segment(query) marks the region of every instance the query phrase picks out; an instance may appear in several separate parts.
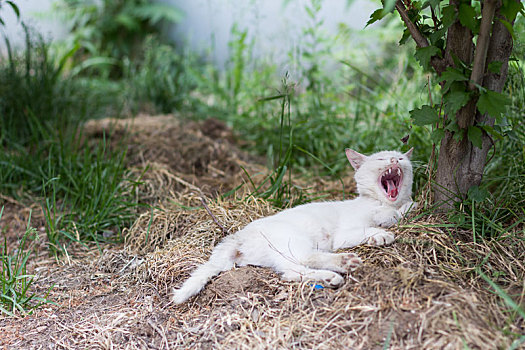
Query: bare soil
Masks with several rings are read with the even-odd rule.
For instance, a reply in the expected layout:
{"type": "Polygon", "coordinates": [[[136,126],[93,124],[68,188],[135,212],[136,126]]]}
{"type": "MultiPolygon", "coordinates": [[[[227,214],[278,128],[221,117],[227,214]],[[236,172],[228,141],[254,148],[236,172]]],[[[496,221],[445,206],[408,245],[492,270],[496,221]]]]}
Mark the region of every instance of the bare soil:
{"type": "MultiPolygon", "coordinates": [[[[53,302],[24,317],[0,316],[0,347],[8,349],[347,349],[506,349],[525,333],[525,321],[503,301],[475,270],[476,265],[490,266],[491,276],[516,302],[525,308],[525,246],[522,227],[515,228],[520,235],[479,243],[457,243],[450,233],[436,225],[443,219],[431,216],[397,226],[395,243],[388,247],[361,246],[351,249],[365,261],[363,265],[346,277],[346,283],[339,289],[317,289],[307,283],[284,282],[270,269],[255,267],[236,268],[217,276],[200,295],[177,307],[170,302],[171,289],[179,286],[197,265],[205,261],[214,245],[229,232],[234,232],[251,221],[277,211],[268,202],[249,196],[244,185],[236,196],[222,198],[217,195],[248,182],[241,167],[264,174],[260,159],[241,152],[231,131],[220,122],[187,123],[170,116],[153,117],[141,116],[132,122],[105,120],[87,124],[84,138],[93,139],[112,129],[111,142],[126,142],[128,149],[129,166],[135,174],[143,174],[144,184],[136,195],[156,208],[144,212],[126,233],[126,241],[119,245],[105,245],[100,253],[96,248],[72,247],[69,254],[58,262],[49,256],[42,243],[30,268],[37,276],[34,291],[43,292],[53,285],[49,297],[53,302]],[[203,206],[201,198],[205,199],[213,218],[203,206]]],[[[30,209],[9,198],[3,198],[5,209],[0,225],[12,250],[23,231],[30,209]]],[[[34,207],[32,225],[40,229],[44,222],[34,207]]],[[[333,182],[318,180],[316,186],[331,189],[337,186],[333,182]]],[[[515,342],[516,348],[523,349],[525,344],[515,342]]]]}

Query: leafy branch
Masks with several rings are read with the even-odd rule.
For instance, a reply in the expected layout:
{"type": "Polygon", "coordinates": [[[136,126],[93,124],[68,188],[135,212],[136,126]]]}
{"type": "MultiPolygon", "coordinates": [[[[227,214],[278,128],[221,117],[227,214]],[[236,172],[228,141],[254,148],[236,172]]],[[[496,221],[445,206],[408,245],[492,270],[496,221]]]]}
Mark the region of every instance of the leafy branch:
{"type": "Polygon", "coordinates": [[[436,73],[438,82],[441,87],[441,106],[426,105],[410,112],[414,125],[423,126],[431,125],[435,127],[431,134],[434,144],[440,143],[435,192],[437,201],[446,202],[450,208],[451,194],[458,198],[466,198],[469,187],[480,185],[488,152],[494,145],[493,137],[501,139],[504,135],[501,125],[510,99],[501,93],[507,76],[508,63],[512,50],[514,34],[513,27],[517,14],[525,10],[520,0],[481,0],[473,2],[465,0],[385,0],[383,8],[374,12],[368,24],[375,22],[395,10],[400,16],[406,28],[401,39],[401,44],[411,37],[416,45],[415,56],[424,70],[436,73]]]}

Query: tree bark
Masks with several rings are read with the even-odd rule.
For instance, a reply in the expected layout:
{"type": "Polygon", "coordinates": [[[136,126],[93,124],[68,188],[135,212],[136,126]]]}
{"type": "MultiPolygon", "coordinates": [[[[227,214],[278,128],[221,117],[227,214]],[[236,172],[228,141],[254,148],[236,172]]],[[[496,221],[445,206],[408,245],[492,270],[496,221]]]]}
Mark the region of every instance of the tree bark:
{"type": "MultiPolygon", "coordinates": [[[[513,40],[509,32],[505,27],[498,19],[503,19],[500,13],[496,13],[496,19],[493,26],[492,35],[488,50],[486,64],[497,61],[503,63],[499,73],[487,72],[484,77],[483,82],[483,86],[491,91],[502,92],[507,78],[509,58],[512,52],[513,46],[513,40]]],[[[471,145],[472,159],[472,163],[479,164],[484,167],[486,163],[487,155],[493,144],[492,138],[487,133],[483,133],[483,147],[480,149],[471,145]]],[[[477,111],[476,116],[476,123],[479,124],[493,126],[495,122],[495,119],[486,114],[483,115],[477,111]]]]}
{"type": "MultiPolygon", "coordinates": [[[[494,125],[494,118],[487,115],[481,115],[476,108],[477,97],[467,103],[456,115],[457,122],[463,135],[461,139],[454,138],[454,133],[446,131],[441,143],[436,174],[436,184],[434,188],[434,201],[441,205],[441,209],[450,209],[455,203],[465,198],[470,187],[481,183],[488,153],[493,144],[491,137],[484,132],[482,136],[482,149],[477,148],[468,140],[466,133],[469,126],[474,125],[494,125]]],[[[512,51],[512,39],[509,32],[498,19],[502,18],[498,4],[488,48],[479,48],[486,51],[483,55],[483,61],[474,62],[484,67],[480,70],[478,65],[472,70],[476,77],[476,83],[480,83],[487,89],[498,92],[502,91],[507,75],[509,58],[512,51]],[[489,63],[496,61],[503,62],[499,74],[484,71],[489,63]]],[[[453,53],[467,63],[471,62],[473,55],[472,34],[457,22],[449,30],[447,38],[447,61],[453,53]]]]}
{"type": "MultiPolygon", "coordinates": [[[[466,130],[473,122],[475,114],[475,101],[469,101],[466,105],[458,111],[455,117],[460,129],[463,134],[460,140],[454,138],[454,133],[446,130],[441,142],[439,151],[434,190],[434,201],[441,204],[443,209],[447,209],[451,208],[456,200],[467,192],[470,186],[471,181],[478,182],[478,172],[474,175],[464,174],[469,167],[470,160],[469,151],[471,145],[466,136],[466,130]]],[[[447,66],[454,66],[453,54],[466,64],[471,64],[474,54],[473,36],[471,31],[456,20],[449,29],[447,34],[446,51],[445,58],[447,62],[447,66]]],[[[451,1],[457,8],[459,5],[459,1],[451,1]]]]}
{"type": "MultiPolygon", "coordinates": [[[[502,92],[507,76],[509,58],[512,51],[512,38],[505,26],[498,20],[505,19],[500,12],[501,0],[485,0],[482,4],[482,17],[476,47],[473,42],[473,35],[470,29],[462,25],[458,18],[448,29],[445,51],[441,56],[433,56],[430,61],[436,73],[440,75],[449,67],[455,67],[454,58],[458,58],[467,65],[473,65],[469,83],[464,88],[475,91],[478,84],[491,91],[502,92]],[[486,71],[488,64],[497,60],[502,63],[500,73],[495,73],[486,71]]],[[[435,180],[434,193],[434,202],[440,205],[441,209],[446,210],[452,208],[456,202],[463,200],[472,186],[480,184],[483,176],[487,155],[493,144],[491,137],[483,131],[481,149],[474,146],[467,136],[468,128],[474,125],[494,125],[494,118],[487,115],[481,115],[477,109],[476,104],[478,99],[477,94],[473,93],[470,101],[453,116],[445,116],[445,118],[455,118],[459,131],[455,134],[447,129],[441,141],[435,180]]],[[[429,42],[416,25],[412,23],[403,0],[397,0],[395,6],[416,44],[420,48],[429,46],[429,42]]],[[[459,11],[460,0],[451,0],[450,3],[459,11]]]]}

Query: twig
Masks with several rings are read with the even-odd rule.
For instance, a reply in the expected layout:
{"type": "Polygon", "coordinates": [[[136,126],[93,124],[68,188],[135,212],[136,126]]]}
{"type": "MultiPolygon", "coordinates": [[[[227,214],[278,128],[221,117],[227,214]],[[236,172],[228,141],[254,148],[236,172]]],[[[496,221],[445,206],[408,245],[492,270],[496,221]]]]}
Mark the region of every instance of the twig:
{"type": "Polygon", "coordinates": [[[497,0],[486,0],[483,2],[482,17],[480,26],[480,30],[476,46],[475,54],[473,62],[473,67],[470,79],[469,87],[472,91],[476,88],[476,84],[481,85],[483,78],[490,39],[490,34],[497,4],[497,0]]]}
{"type": "Polygon", "coordinates": [[[201,197],[200,200],[207,212],[211,217],[217,226],[219,226],[222,230],[224,235],[225,234],[229,234],[229,231],[221,224],[219,222],[215,216],[211,211],[205,201],[204,197],[201,197]]]}
{"type": "MultiPolygon", "coordinates": [[[[416,44],[418,48],[422,48],[430,46],[428,41],[419,30],[417,26],[411,21],[408,15],[407,10],[405,6],[401,0],[397,0],[395,7],[402,19],[410,33],[416,44]]],[[[446,61],[438,56],[432,56],[430,62],[434,68],[439,76],[446,68],[446,61]]],[[[439,84],[445,84],[443,82],[439,84]]]]}
{"type": "Polygon", "coordinates": [[[428,47],[429,45],[428,41],[422,34],[414,23],[410,19],[407,13],[405,6],[402,1],[398,0],[395,5],[395,7],[400,15],[411,35],[419,48],[428,47]]]}
{"type": "Polygon", "coordinates": [[[21,203],[14,199],[8,196],[6,196],[2,194],[0,194],[0,199],[2,199],[13,204],[25,207],[25,206],[21,204],[21,203]]]}
{"type": "Polygon", "coordinates": [[[169,350],[169,344],[166,336],[164,331],[162,329],[162,331],[150,320],[147,321],[147,322],[153,329],[157,331],[164,341],[166,346],[166,349],[169,350]]]}
{"type": "Polygon", "coordinates": [[[495,144],[494,140],[490,134],[488,134],[484,129],[484,131],[491,143],[491,147],[492,146],[494,150],[490,158],[486,161],[485,166],[491,162],[494,157],[496,153],[496,142],[495,144]]]}
{"type": "Polygon", "coordinates": [[[438,20],[435,13],[434,8],[431,6],[430,6],[432,18],[434,25],[434,30],[437,31],[438,29],[438,20]]]}

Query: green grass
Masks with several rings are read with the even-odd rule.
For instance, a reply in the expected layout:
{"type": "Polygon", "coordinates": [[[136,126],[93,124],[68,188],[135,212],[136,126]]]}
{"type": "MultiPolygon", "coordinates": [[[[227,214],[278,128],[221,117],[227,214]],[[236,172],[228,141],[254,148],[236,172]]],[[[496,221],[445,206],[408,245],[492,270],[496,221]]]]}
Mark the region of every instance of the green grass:
{"type": "Polygon", "coordinates": [[[127,74],[130,81],[129,95],[134,100],[134,110],[147,109],[154,113],[170,113],[183,108],[185,103],[188,99],[188,93],[194,89],[195,83],[191,75],[185,71],[198,63],[193,61],[192,56],[188,54],[184,55],[178,54],[172,46],[161,43],[156,37],[149,37],[145,42],[145,51],[143,61],[139,62],[131,63],[127,74]]]}
{"type": "Polygon", "coordinates": [[[40,201],[46,215],[46,230],[51,250],[55,253],[60,250],[66,240],[83,241],[110,241],[119,240],[121,229],[131,224],[137,212],[137,203],[132,194],[137,182],[131,179],[125,166],[125,152],[119,147],[115,150],[110,149],[105,139],[98,141],[92,146],[84,145],[76,136],[80,131],[76,128],[60,136],[50,131],[43,144],[35,145],[35,149],[28,154],[24,148],[0,154],[0,188],[3,192],[16,196],[18,191],[33,196],[33,200],[40,201]]]}
{"type": "MultiPolygon", "coordinates": [[[[408,150],[411,145],[416,147],[415,156],[417,160],[427,160],[431,150],[431,142],[428,129],[412,125],[408,113],[411,108],[428,101],[429,95],[426,75],[409,67],[417,64],[409,49],[402,48],[397,55],[386,60],[379,54],[366,60],[352,60],[358,53],[332,52],[329,47],[341,44],[344,48],[356,32],[349,32],[336,38],[319,36],[311,39],[320,41],[315,45],[309,46],[304,53],[289,52],[290,60],[303,69],[292,76],[285,74],[279,78],[275,64],[253,56],[251,48],[254,43],[247,40],[246,31],[235,27],[232,33],[233,40],[230,44],[232,56],[225,72],[215,70],[211,67],[194,73],[199,92],[204,96],[200,109],[196,109],[195,114],[204,118],[211,116],[225,121],[232,126],[235,132],[251,144],[250,150],[267,156],[269,165],[273,168],[278,168],[280,146],[290,144],[289,136],[293,130],[293,148],[290,162],[296,172],[309,173],[322,176],[340,176],[348,171],[348,166],[343,153],[345,148],[350,147],[364,153],[369,153],[386,149],[408,150]],[[290,96],[290,111],[283,128],[281,123],[284,114],[279,96],[290,96]],[[335,58],[340,59],[332,70],[325,71],[314,65],[320,62],[326,62],[335,58]],[[410,133],[409,145],[404,145],[401,139],[410,133]],[[281,82],[282,78],[287,80],[286,89],[281,82]]],[[[378,51],[392,49],[398,39],[392,35],[379,43],[378,51]]],[[[309,28],[305,28],[304,35],[309,37],[316,32],[317,22],[313,17],[309,28]]],[[[370,49],[364,45],[358,49],[352,46],[353,51],[365,52],[370,49]]],[[[377,29],[383,34],[394,30],[388,27],[377,29]]]]}
{"type": "MultiPolygon", "coordinates": [[[[7,240],[5,236],[0,257],[1,261],[0,286],[0,312],[7,315],[12,316],[16,314],[26,315],[31,313],[41,305],[51,303],[47,298],[52,287],[50,287],[47,293],[43,297],[31,292],[31,287],[34,281],[34,276],[27,273],[27,265],[33,249],[32,245],[38,238],[36,229],[30,226],[31,216],[29,216],[26,230],[14,251],[8,251],[7,240]]],[[[0,222],[4,210],[3,206],[0,212],[0,222]]]]}
{"type": "Polygon", "coordinates": [[[69,81],[62,78],[61,73],[62,65],[55,66],[55,62],[49,55],[49,47],[41,37],[33,35],[28,27],[24,26],[26,47],[23,52],[13,51],[7,38],[4,39],[8,51],[8,59],[0,62],[0,115],[2,115],[2,122],[0,126],[0,141],[3,146],[7,142],[15,141],[22,146],[37,142],[40,137],[39,130],[35,128],[35,118],[41,124],[52,122],[56,115],[62,111],[70,109],[75,100],[69,81]]]}
{"type": "MultiPolygon", "coordinates": [[[[5,97],[0,90],[0,110],[3,115],[0,140],[4,150],[0,154],[0,192],[27,201],[41,203],[46,215],[46,230],[51,253],[57,254],[64,249],[69,241],[87,242],[112,241],[119,240],[121,230],[132,222],[136,214],[137,201],[132,194],[137,183],[129,178],[125,163],[126,152],[121,145],[109,145],[104,136],[101,140],[85,140],[82,136],[82,121],[94,111],[97,116],[101,111],[116,110],[119,99],[108,104],[99,99],[102,95],[98,89],[91,89],[98,80],[89,83],[83,78],[63,77],[62,70],[63,59],[58,60],[52,57],[49,45],[40,38],[33,40],[30,32],[26,27],[26,46],[23,54],[11,52],[8,60],[0,62],[0,89],[6,89],[5,97]]],[[[114,86],[109,82],[103,91],[110,91],[114,86]]]]}

